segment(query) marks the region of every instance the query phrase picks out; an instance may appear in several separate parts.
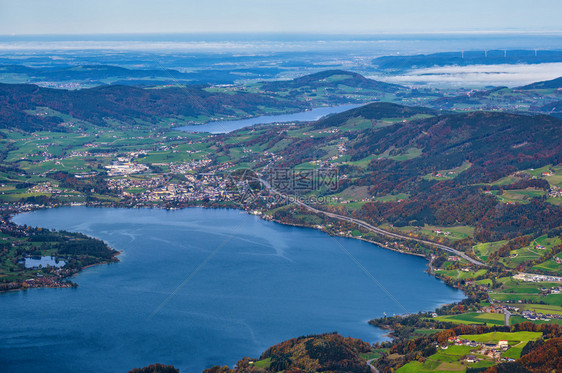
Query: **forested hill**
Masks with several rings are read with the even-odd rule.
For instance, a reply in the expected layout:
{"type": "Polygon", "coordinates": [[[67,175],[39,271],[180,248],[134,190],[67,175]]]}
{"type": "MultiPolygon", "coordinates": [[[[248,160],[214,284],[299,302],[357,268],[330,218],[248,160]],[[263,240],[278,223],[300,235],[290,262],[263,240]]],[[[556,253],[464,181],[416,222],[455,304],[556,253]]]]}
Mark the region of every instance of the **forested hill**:
{"type": "Polygon", "coordinates": [[[481,51],[449,52],[445,52],[423,55],[397,56],[390,56],[378,57],[372,61],[373,65],[382,70],[386,70],[401,71],[418,68],[426,68],[438,66],[460,66],[479,65],[502,64],[533,64],[553,62],[558,62],[562,61],[562,51],[547,51],[521,50],[493,50],[487,51],[479,50],[481,51]]]}
{"type": "Polygon", "coordinates": [[[347,71],[339,70],[329,70],[321,72],[296,78],[296,79],[285,81],[280,81],[266,82],[262,84],[262,89],[268,91],[276,92],[288,89],[296,89],[304,87],[319,88],[317,87],[328,88],[336,88],[340,85],[345,85],[350,87],[374,90],[390,93],[394,93],[405,88],[397,85],[374,80],[366,78],[359,74],[347,71]]]}
{"type": "Polygon", "coordinates": [[[540,109],[543,106],[558,101],[562,98],[562,91],[555,87],[562,82],[555,80],[552,81],[536,83],[523,87],[516,88],[500,87],[484,90],[467,92],[457,96],[447,97],[440,97],[428,103],[431,107],[447,110],[459,110],[466,111],[468,107],[471,110],[497,110],[517,112],[539,111],[548,114],[549,111],[540,109]]]}
{"type": "Polygon", "coordinates": [[[558,117],[562,117],[562,101],[558,101],[543,106],[539,108],[537,108],[538,111],[551,113],[550,114],[550,115],[558,117]]]}
{"type": "MultiPolygon", "coordinates": [[[[444,226],[459,224],[475,227],[475,238],[484,241],[510,239],[522,234],[534,234],[548,231],[562,225],[562,208],[541,198],[530,199],[527,204],[501,204],[491,191],[500,188],[492,182],[522,171],[562,163],[562,120],[546,115],[531,116],[496,112],[475,112],[459,114],[447,114],[421,119],[409,119],[411,108],[402,108],[407,114],[390,125],[388,121],[366,121],[360,114],[360,110],[340,116],[341,121],[330,118],[330,127],[318,126],[326,120],[314,123],[305,129],[305,137],[292,136],[290,131],[284,132],[282,128],[274,128],[262,137],[267,149],[283,149],[277,152],[283,157],[282,165],[289,167],[326,162],[336,165],[342,177],[338,193],[345,195],[353,195],[355,199],[373,199],[354,212],[354,216],[376,225],[388,223],[398,226],[427,224],[444,226]],[[345,153],[334,161],[334,147],[345,153]],[[400,203],[389,203],[384,200],[400,196],[400,203]]],[[[502,184],[502,189],[523,190],[530,188],[543,196],[551,188],[545,180],[532,178],[524,172],[502,184]]],[[[376,111],[377,107],[385,108],[388,104],[376,103],[363,110],[376,111]]]]}
{"type": "Polygon", "coordinates": [[[558,89],[562,88],[562,77],[561,77],[551,80],[538,82],[534,83],[521,87],[517,88],[522,90],[541,89],[558,89]]]}
{"type": "MultiPolygon", "coordinates": [[[[553,90],[556,92],[560,92],[562,89],[562,77],[560,77],[555,79],[551,80],[533,83],[522,87],[519,87],[518,90],[527,91],[527,90],[536,92],[536,90],[553,90]]],[[[532,106],[530,110],[537,111],[547,113],[554,116],[558,117],[562,117],[562,100],[559,100],[542,105],[538,106],[532,106]]]]}
{"type": "Polygon", "coordinates": [[[257,94],[241,92],[234,94],[208,92],[202,87],[193,86],[156,89],[146,89],[137,87],[113,85],[77,90],[67,90],[43,88],[34,85],[16,84],[0,84],[0,128],[16,128],[28,131],[43,130],[57,130],[57,126],[63,119],[52,113],[33,112],[39,108],[49,108],[57,112],[97,125],[104,126],[111,122],[117,121],[128,124],[135,124],[141,121],[155,123],[164,118],[195,118],[199,116],[233,116],[242,112],[252,115],[261,114],[263,107],[278,108],[285,110],[300,110],[309,108],[309,104],[289,101],[257,94]]]}
{"type": "Polygon", "coordinates": [[[328,372],[337,373],[341,372],[370,373],[371,370],[366,361],[361,358],[361,354],[369,353],[370,349],[369,343],[353,338],[332,333],[327,334],[303,336],[285,341],[271,347],[265,351],[257,361],[247,358],[240,360],[236,366],[236,370],[232,370],[227,367],[216,366],[205,370],[203,373],[263,372],[261,373],[278,372],[328,372]]]}
{"type": "Polygon", "coordinates": [[[548,116],[531,116],[492,112],[473,112],[464,114],[456,114],[414,121],[406,125],[399,124],[374,131],[365,131],[353,144],[352,159],[360,159],[371,154],[381,154],[392,147],[401,148],[417,148],[422,150],[421,156],[411,160],[411,166],[425,173],[437,170],[453,168],[465,161],[471,162],[472,166],[462,177],[473,182],[489,182],[520,169],[543,166],[545,164],[557,164],[562,162],[562,120],[548,116]]]}
{"type": "Polygon", "coordinates": [[[4,65],[0,67],[1,74],[24,74],[37,79],[51,81],[84,80],[101,80],[111,78],[164,78],[168,80],[189,80],[193,79],[193,75],[184,73],[171,69],[129,69],[117,66],[107,65],[87,65],[56,68],[37,68],[21,65],[4,65]]]}
{"type": "Polygon", "coordinates": [[[184,84],[232,84],[239,79],[241,74],[248,78],[259,79],[273,77],[281,71],[279,68],[269,67],[242,68],[233,70],[215,69],[205,69],[197,71],[183,72],[173,69],[132,69],[110,65],[93,65],[65,66],[45,68],[20,65],[0,65],[0,82],[9,83],[17,83],[71,82],[89,85],[121,84],[130,85],[184,84]]]}
{"type": "MultiPolygon", "coordinates": [[[[389,126],[378,126],[376,123],[369,128],[353,132],[346,144],[350,160],[354,162],[374,156],[373,161],[382,165],[389,161],[387,153],[398,155],[416,148],[421,154],[406,161],[396,162],[394,176],[396,181],[416,176],[421,176],[434,171],[453,168],[459,166],[464,162],[469,162],[473,165],[460,176],[468,182],[489,182],[521,169],[562,163],[562,120],[551,116],[543,115],[531,116],[497,112],[471,112],[460,114],[449,114],[397,123],[389,126]]],[[[382,103],[374,103],[320,120],[313,124],[313,128],[343,127],[358,119],[387,118],[406,118],[421,114],[439,114],[435,110],[382,103]]],[[[322,137],[297,141],[294,146],[288,147],[285,156],[286,162],[296,164],[308,159],[312,149],[320,149],[341,135],[335,134],[331,137],[322,137]]]]}
{"type": "Polygon", "coordinates": [[[370,120],[372,121],[377,120],[399,118],[407,118],[417,116],[433,116],[440,115],[441,111],[423,107],[415,107],[407,106],[384,102],[368,104],[355,109],[350,110],[327,117],[316,122],[315,128],[322,128],[338,126],[353,118],[360,118],[370,120]]]}

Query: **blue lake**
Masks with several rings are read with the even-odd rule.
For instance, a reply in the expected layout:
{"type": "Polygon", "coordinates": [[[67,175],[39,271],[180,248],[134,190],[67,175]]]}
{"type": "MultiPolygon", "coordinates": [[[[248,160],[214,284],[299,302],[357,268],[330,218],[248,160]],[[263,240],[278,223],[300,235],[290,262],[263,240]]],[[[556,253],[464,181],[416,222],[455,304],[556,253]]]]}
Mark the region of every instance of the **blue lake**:
{"type": "Polygon", "coordinates": [[[200,125],[194,125],[181,127],[177,128],[184,131],[193,132],[227,133],[243,128],[260,124],[283,123],[299,121],[315,121],[327,115],[338,113],[361,106],[361,105],[348,104],[334,107],[320,107],[308,111],[296,113],[270,116],[263,116],[240,120],[224,121],[215,121],[200,125]]]}
{"type": "Polygon", "coordinates": [[[65,261],[61,260],[57,261],[56,258],[52,257],[42,257],[40,258],[25,258],[25,264],[24,264],[26,268],[35,268],[40,266],[44,267],[49,266],[57,267],[61,267],[65,265],[65,261]]]}
{"type": "Polygon", "coordinates": [[[122,252],[119,263],[88,268],[73,279],[80,285],[75,289],[34,289],[0,294],[0,365],[5,372],[124,372],[156,362],[175,365],[183,372],[198,372],[215,364],[231,366],[244,356],[258,357],[266,348],[280,341],[305,334],[335,331],[371,342],[384,340],[384,332],[366,324],[369,319],[388,314],[431,310],[440,305],[462,299],[464,295],[426,273],[426,261],[422,258],[396,253],[359,240],[332,237],[316,230],[280,225],[234,210],[210,210],[195,208],[171,211],[148,209],[124,209],[73,207],[44,210],[16,216],[13,221],[23,224],[81,232],[104,240],[122,252]],[[359,267],[346,251],[350,253],[374,278],[359,267]]]}

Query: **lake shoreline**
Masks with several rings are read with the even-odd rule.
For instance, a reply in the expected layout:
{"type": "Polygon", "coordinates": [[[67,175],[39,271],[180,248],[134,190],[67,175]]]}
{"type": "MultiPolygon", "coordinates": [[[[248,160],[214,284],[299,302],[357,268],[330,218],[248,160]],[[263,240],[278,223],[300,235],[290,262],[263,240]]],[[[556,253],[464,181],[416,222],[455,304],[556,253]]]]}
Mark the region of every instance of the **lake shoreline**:
{"type": "MultiPolygon", "coordinates": [[[[282,225],[313,229],[324,233],[332,237],[336,237],[357,239],[380,247],[384,249],[398,253],[425,258],[427,261],[427,273],[439,280],[444,281],[430,270],[431,259],[429,259],[423,254],[397,249],[381,243],[371,241],[362,237],[347,236],[341,235],[333,235],[324,230],[314,226],[308,226],[300,224],[285,222],[274,219],[267,219],[261,214],[254,214],[249,211],[242,208],[210,206],[209,205],[187,206],[178,208],[174,208],[159,206],[150,207],[146,206],[125,207],[121,206],[99,206],[86,204],[82,206],[101,208],[143,208],[153,208],[170,211],[176,210],[193,208],[214,209],[236,210],[242,212],[242,211],[249,215],[257,216],[262,220],[269,221],[282,225]]],[[[116,250],[117,252],[113,257],[115,261],[95,263],[82,267],[75,272],[64,277],[66,279],[74,276],[80,273],[87,268],[105,264],[117,263],[120,260],[116,257],[123,252],[116,250]]],[[[14,212],[9,215],[9,220],[13,222],[12,218],[18,214],[54,208],[65,207],[76,207],[69,204],[61,204],[60,206],[35,208],[20,212],[14,212]]],[[[458,287],[453,286],[444,282],[448,286],[463,291],[464,296],[467,297],[463,289],[458,287]]],[[[26,288],[20,288],[16,289],[10,289],[6,291],[15,291],[26,290],[26,288]]],[[[75,287],[79,287],[76,283],[70,282],[75,287]]],[[[48,286],[36,286],[37,288],[42,287],[50,287],[48,286]]],[[[109,248],[112,247],[106,243],[109,248]]],[[[63,287],[71,287],[69,286],[60,286],[63,287]]],[[[94,238],[96,237],[88,236],[94,238]]]]}
{"type": "MultiPolygon", "coordinates": [[[[66,204],[58,207],[64,207],[57,212],[48,210],[44,208],[31,210],[42,211],[39,216],[30,211],[30,217],[13,217],[12,221],[22,226],[37,227],[74,232],[79,232],[111,243],[112,247],[122,250],[120,254],[134,253],[129,260],[122,260],[122,266],[102,268],[89,272],[77,281],[80,285],[80,292],[69,293],[65,291],[51,292],[46,291],[26,293],[44,299],[64,299],[70,303],[74,298],[77,302],[85,296],[91,299],[88,294],[107,294],[108,300],[119,296],[123,292],[117,289],[109,291],[112,287],[124,289],[136,289],[133,293],[142,289],[143,294],[152,294],[156,288],[141,288],[125,282],[114,282],[114,279],[123,279],[121,271],[131,270],[131,264],[136,265],[135,258],[144,258],[143,263],[156,255],[157,251],[147,250],[148,247],[160,248],[159,240],[142,244],[146,240],[138,241],[145,235],[137,236],[135,232],[144,230],[144,224],[152,224],[156,222],[163,224],[161,230],[160,225],[155,225],[150,236],[157,237],[165,225],[174,231],[174,222],[192,221],[194,223],[192,228],[193,232],[202,232],[198,235],[205,236],[216,230],[211,227],[203,229],[197,228],[201,223],[206,225],[210,222],[229,222],[225,227],[217,232],[218,236],[212,242],[222,242],[226,236],[231,235],[235,227],[242,223],[247,227],[239,231],[242,242],[235,245],[241,245],[244,254],[246,254],[245,241],[251,242],[252,237],[263,237],[267,238],[260,246],[267,242],[275,243],[284,241],[283,236],[297,238],[288,238],[288,258],[296,259],[305,254],[309,262],[301,262],[301,267],[307,268],[311,265],[317,268],[322,266],[321,272],[314,271],[310,273],[321,273],[328,268],[323,266],[324,260],[316,255],[326,252],[327,256],[331,257],[335,254],[340,259],[335,268],[348,268],[342,272],[345,276],[333,276],[332,282],[346,284],[347,274],[351,274],[355,281],[341,287],[344,288],[354,287],[363,288],[371,288],[370,292],[357,294],[372,296],[380,293],[383,298],[376,297],[374,304],[381,304],[375,308],[366,305],[374,302],[364,303],[363,296],[357,297],[357,306],[364,305],[360,307],[352,307],[358,310],[350,314],[360,314],[360,317],[356,317],[351,321],[346,321],[349,316],[345,313],[339,316],[332,311],[327,312],[335,315],[334,321],[324,325],[322,329],[310,331],[306,328],[314,328],[315,322],[304,328],[305,332],[298,334],[290,334],[293,336],[330,330],[341,330],[340,327],[330,327],[331,324],[336,326],[339,319],[344,323],[352,322],[351,327],[361,334],[355,335],[355,330],[346,332],[351,336],[357,337],[369,342],[387,341],[391,338],[387,331],[367,326],[369,320],[381,316],[383,312],[401,314],[402,312],[391,300],[384,297],[382,291],[354,266],[353,262],[344,259],[343,254],[329,237],[304,228],[312,228],[301,225],[284,223],[272,220],[272,224],[268,224],[269,219],[255,219],[259,214],[237,208],[212,208],[214,210],[224,210],[215,212],[209,211],[211,207],[207,206],[198,210],[183,208],[178,209],[161,207],[157,209],[144,208],[136,211],[131,208],[118,208],[114,210],[108,206],[102,207],[98,205],[96,209],[88,210],[91,206],[86,206],[73,210],[66,204]],[[119,220],[130,222],[124,226],[118,225],[114,233],[100,234],[119,220]],[[319,242],[315,251],[301,250],[299,245],[303,245],[301,249],[306,249],[313,242],[319,242]],[[255,235],[246,237],[247,232],[255,232],[254,227],[263,227],[264,231],[258,231],[255,235]],[[137,240],[126,238],[121,232],[134,234],[137,240]],[[307,237],[309,241],[301,241],[300,236],[307,237]],[[97,288],[96,283],[100,283],[101,287],[97,288]],[[82,228],[83,222],[88,224],[82,228]],[[170,211],[172,210],[184,210],[182,211],[170,211]],[[273,232],[270,236],[268,232],[273,232]],[[292,257],[296,253],[297,257],[292,257]],[[54,223],[59,221],[63,223],[54,223]]],[[[346,243],[342,242],[373,274],[382,280],[389,278],[384,275],[385,271],[381,268],[389,268],[396,263],[411,263],[406,266],[396,264],[396,270],[385,270],[393,272],[390,278],[409,277],[408,274],[415,272],[414,278],[419,279],[413,285],[417,288],[421,286],[425,289],[436,289],[427,293],[422,302],[410,301],[404,304],[410,312],[430,312],[441,303],[451,303],[459,301],[464,298],[463,294],[455,289],[429,277],[424,272],[425,263],[418,259],[404,257],[400,258],[394,254],[388,254],[394,251],[399,254],[398,250],[384,247],[378,244],[374,247],[362,243],[350,241],[346,243]],[[412,267],[415,271],[405,270],[412,267]],[[357,247],[361,247],[360,251],[355,251],[357,247]],[[419,285],[423,283],[428,285],[419,285]]],[[[278,249],[276,244],[265,251],[260,250],[261,254],[257,257],[282,255],[273,261],[280,264],[286,268],[286,263],[281,252],[276,253],[277,249],[283,250],[283,243],[278,249]],[[271,252],[272,248],[276,251],[271,252]]],[[[226,256],[223,260],[223,255],[217,256],[219,265],[229,262],[225,259],[237,254],[233,251],[231,254],[220,252],[226,256]]],[[[402,289],[394,280],[392,284],[384,284],[390,291],[394,292],[393,286],[402,289]]],[[[165,293],[154,296],[156,302],[151,302],[157,305],[165,297],[165,293]]],[[[229,360],[214,356],[213,362],[234,363],[229,360]]],[[[252,342],[248,341],[248,349],[241,354],[252,354],[252,342]]],[[[238,327],[247,332],[245,324],[241,323],[238,327]]],[[[289,338],[290,336],[279,337],[279,341],[289,338]]],[[[25,307],[25,301],[21,300],[20,305],[25,307]]],[[[172,283],[177,284],[178,279],[173,279],[172,283]]],[[[199,258],[193,265],[201,262],[199,258]]],[[[422,300],[421,295],[414,298],[422,300]]],[[[268,346],[273,344],[276,340],[267,344],[268,346]]],[[[22,299],[16,295],[15,299],[22,299]]],[[[201,240],[200,245],[206,242],[201,240]]],[[[247,263],[246,259],[240,260],[247,263]]],[[[339,284],[334,288],[339,289],[339,284]]],[[[168,238],[165,234],[162,238],[168,238]]],[[[87,267],[83,267],[84,273],[87,267]]],[[[360,238],[363,242],[367,240],[360,238]]],[[[298,280],[301,276],[294,278],[298,280]]],[[[168,285],[165,289],[171,288],[168,285]]],[[[216,268],[214,263],[212,268],[216,268]]],[[[134,314],[139,313],[135,310],[134,314]]],[[[158,322],[162,321],[159,317],[158,322]]],[[[341,240],[335,237],[337,241],[341,240]]],[[[413,256],[422,256],[418,254],[413,256]]],[[[206,281],[201,279],[202,283],[206,281]]]]}
{"type": "MultiPolygon", "coordinates": [[[[65,268],[66,264],[55,269],[51,266],[44,267],[52,270],[51,275],[45,275],[36,273],[28,276],[19,282],[13,282],[5,284],[5,287],[0,288],[0,293],[14,292],[19,291],[37,288],[76,288],[80,285],[70,280],[70,279],[88,268],[104,264],[110,264],[119,262],[118,257],[123,251],[114,250],[107,242],[103,241],[106,247],[113,252],[110,259],[101,261],[76,268],[65,268]]],[[[34,208],[18,212],[10,212],[7,219],[18,228],[24,228],[12,220],[13,217],[20,214],[30,213],[36,211],[60,207],[73,207],[69,204],[65,204],[55,207],[48,206],[40,208],[34,208]]],[[[90,238],[97,239],[97,238],[89,236],[90,238]]],[[[62,259],[68,259],[63,256],[62,259]]],[[[21,272],[24,273],[26,268],[21,272]]]]}
{"type": "Polygon", "coordinates": [[[303,111],[295,111],[277,114],[252,116],[239,119],[223,120],[212,121],[205,123],[187,125],[175,127],[174,130],[183,131],[193,133],[209,133],[213,134],[228,133],[257,126],[264,125],[282,124],[315,121],[330,115],[335,114],[371,103],[370,101],[359,103],[348,103],[332,106],[331,105],[311,107],[303,111]],[[296,118],[305,115],[309,116],[317,113],[314,117],[308,118],[296,118]]]}
{"type": "Polygon", "coordinates": [[[36,276],[25,280],[21,283],[19,283],[19,287],[15,287],[7,289],[0,289],[0,293],[23,291],[36,288],[76,288],[80,286],[76,283],[69,280],[69,279],[78,275],[84,270],[88,268],[97,266],[105,264],[112,264],[120,262],[117,256],[121,254],[121,251],[118,251],[118,253],[113,255],[114,261],[105,261],[97,263],[87,265],[75,270],[72,270],[65,274],[57,277],[51,282],[43,282],[35,283],[40,277],[36,276]],[[34,283],[29,283],[26,281],[31,281],[34,283]]]}

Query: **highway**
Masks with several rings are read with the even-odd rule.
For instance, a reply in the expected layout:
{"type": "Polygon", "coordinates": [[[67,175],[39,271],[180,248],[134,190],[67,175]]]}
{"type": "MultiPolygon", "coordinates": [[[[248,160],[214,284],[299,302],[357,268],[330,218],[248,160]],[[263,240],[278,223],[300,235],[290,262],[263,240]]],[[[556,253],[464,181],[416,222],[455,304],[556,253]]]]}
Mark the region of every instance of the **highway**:
{"type": "Polygon", "coordinates": [[[265,187],[268,190],[272,193],[293,201],[296,204],[313,212],[321,214],[336,219],[353,223],[363,228],[378,234],[385,236],[407,240],[413,241],[432,246],[455,255],[464,259],[473,264],[487,267],[487,265],[469,256],[462,252],[445,245],[421,239],[411,237],[392,232],[390,232],[374,226],[362,220],[342,215],[324,211],[315,208],[295,199],[281,193],[272,188],[270,184],[265,180],[259,177],[259,180],[265,187]]]}

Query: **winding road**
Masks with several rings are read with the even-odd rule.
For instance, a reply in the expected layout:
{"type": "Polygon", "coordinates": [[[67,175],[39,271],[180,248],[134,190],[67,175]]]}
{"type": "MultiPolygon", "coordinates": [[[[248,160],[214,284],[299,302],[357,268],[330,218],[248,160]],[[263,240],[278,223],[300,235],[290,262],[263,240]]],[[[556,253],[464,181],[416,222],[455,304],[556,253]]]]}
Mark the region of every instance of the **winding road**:
{"type": "Polygon", "coordinates": [[[378,369],[373,365],[372,366],[372,362],[376,360],[377,359],[371,359],[367,361],[367,363],[370,368],[372,373],[379,373],[378,369]]]}
{"type": "Polygon", "coordinates": [[[315,208],[304,203],[279,192],[271,187],[271,186],[266,180],[259,178],[258,180],[264,185],[266,189],[272,193],[287,199],[291,200],[296,204],[313,212],[325,215],[326,216],[343,221],[354,223],[361,227],[378,234],[385,236],[408,240],[426,244],[451,253],[464,259],[473,264],[486,267],[489,266],[469,256],[462,252],[445,245],[426,240],[411,237],[392,232],[390,232],[374,226],[362,220],[334,213],[323,211],[315,208]]]}

